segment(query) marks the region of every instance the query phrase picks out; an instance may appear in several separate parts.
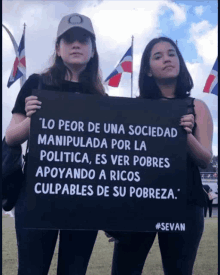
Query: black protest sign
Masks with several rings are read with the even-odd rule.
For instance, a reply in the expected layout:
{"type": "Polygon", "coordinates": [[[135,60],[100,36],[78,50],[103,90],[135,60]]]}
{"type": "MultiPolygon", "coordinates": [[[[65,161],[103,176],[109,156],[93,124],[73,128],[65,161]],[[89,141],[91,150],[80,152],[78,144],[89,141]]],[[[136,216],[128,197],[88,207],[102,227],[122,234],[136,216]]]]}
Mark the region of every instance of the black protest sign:
{"type": "Polygon", "coordinates": [[[31,117],[30,145],[27,169],[27,211],[25,227],[29,228],[68,229],[91,229],[136,231],[185,230],[186,180],[186,133],[179,125],[180,117],[186,113],[186,104],[181,100],[153,100],[110,97],[39,90],[34,92],[42,103],[42,108],[31,117]]]}

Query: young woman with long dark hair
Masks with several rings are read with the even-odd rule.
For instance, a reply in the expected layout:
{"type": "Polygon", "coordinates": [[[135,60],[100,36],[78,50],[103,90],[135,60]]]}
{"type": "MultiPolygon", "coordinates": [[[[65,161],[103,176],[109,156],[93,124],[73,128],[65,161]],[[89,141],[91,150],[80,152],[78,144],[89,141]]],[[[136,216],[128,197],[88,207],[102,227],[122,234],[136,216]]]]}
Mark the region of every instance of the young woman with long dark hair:
{"type": "MultiPolygon", "coordinates": [[[[158,236],[164,272],[165,275],[192,275],[193,271],[193,267],[204,227],[204,222],[203,207],[205,203],[201,180],[198,166],[205,168],[211,160],[212,156],[212,142],[213,124],[210,112],[204,102],[190,97],[190,92],[193,87],[193,81],[188,71],[182,56],[177,46],[170,38],[162,37],[153,39],[149,42],[145,49],[142,57],[139,78],[140,98],[160,100],[173,100],[175,105],[175,99],[185,100],[188,105],[188,110],[187,114],[180,118],[180,125],[187,131],[187,180],[186,184],[187,196],[187,205],[186,214],[188,226],[186,232],[158,232],[158,236]]],[[[112,275],[141,275],[145,261],[156,236],[156,232],[138,232],[128,233],[121,235],[115,243],[112,270],[112,275]]]]}
{"type": "MultiPolygon", "coordinates": [[[[6,142],[11,146],[25,142],[29,136],[31,116],[41,108],[41,103],[36,96],[31,95],[33,89],[37,89],[40,79],[42,80],[42,89],[56,91],[73,93],[76,92],[81,93],[105,95],[104,89],[99,74],[99,61],[96,46],[96,40],[95,35],[91,21],[88,17],[75,13],[63,17],[58,27],[57,38],[55,47],[54,64],[45,72],[40,75],[36,74],[31,75],[20,90],[14,107],[12,111],[12,118],[6,133],[6,142]]],[[[53,255],[58,235],[60,234],[57,275],[83,275],[85,274],[97,235],[97,231],[63,230],[48,230],[24,229],[23,224],[26,207],[24,200],[25,193],[23,187],[15,207],[15,221],[18,249],[18,275],[47,275],[53,255]]]]}

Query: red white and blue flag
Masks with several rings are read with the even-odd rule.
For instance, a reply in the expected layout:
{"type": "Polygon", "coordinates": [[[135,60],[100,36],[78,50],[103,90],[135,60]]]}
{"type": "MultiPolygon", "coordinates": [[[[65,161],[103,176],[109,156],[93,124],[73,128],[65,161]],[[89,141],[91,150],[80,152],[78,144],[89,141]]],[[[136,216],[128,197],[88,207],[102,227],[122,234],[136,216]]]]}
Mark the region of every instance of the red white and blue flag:
{"type": "Polygon", "coordinates": [[[122,73],[126,72],[131,73],[132,73],[132,46],[131,46],[122,58],[119,63],[111,74],[106,78],[105,83],[106,84],[109,86],[116,87],[118,87],[121,79],[122,73]]]}
{"type": "Polygon", "coordinates": [[[16,57],[13,66],[11,74],[9,78],[7,86],[8,88],[18,79],[24,75],[26,75],[26,67],[25,50],[25,43],[24,45],[25,37],[25,30],[24,30],[16,55],[16,57]]]}
{"type": "Polygon", "coordinates": [[[206,82],[203,92],[208,93],[214,94],[218,96],[218,58],[217,58],[215,63],[209,76],[206,82]]]}

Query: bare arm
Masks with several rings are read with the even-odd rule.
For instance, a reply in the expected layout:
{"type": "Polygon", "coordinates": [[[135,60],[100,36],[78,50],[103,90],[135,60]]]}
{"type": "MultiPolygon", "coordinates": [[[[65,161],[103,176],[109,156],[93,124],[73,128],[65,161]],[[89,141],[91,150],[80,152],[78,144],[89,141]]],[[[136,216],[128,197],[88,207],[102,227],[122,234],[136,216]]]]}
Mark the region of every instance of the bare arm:
{"type": "Polygon", "coordinates": [[[208,108],[204,102],[200,100],[196,100],[194,101],[195,105],[195,115],[196,113],[195,121],[197,125],[194,136],[190,133],[187,134],[187,137],[188,151],[197,164],[199,166],[202,168],[206,168],[210,162],[212,158],[212,147],[213,127],[213,123],[212,118],[210,112],[208,108]]]}
{"type": "Polygon", "coordinates": [[[5,135],[6,143],[10,146],[14,146],[18,144],[21,144],[27,140],[29,134],[30,124],[30,118],[25,116],[24,115],[19,113],[16,113],[12,115],[12,118],[8,127],[5,135]]]}
{"type": "Polygon", "coordinates": [[[10,146],[14,146],[18,144],[21,144],[27,140],[29,135],[30,127],[30,120],[31,115],[37,111],[40,107],[41,103],[42,102],[38,101],[36,96],[30,96],[25,99],[25,105],[26,117],[24,114],[18,113],[14,113],[5,134],[6,143],[10,146]]]}

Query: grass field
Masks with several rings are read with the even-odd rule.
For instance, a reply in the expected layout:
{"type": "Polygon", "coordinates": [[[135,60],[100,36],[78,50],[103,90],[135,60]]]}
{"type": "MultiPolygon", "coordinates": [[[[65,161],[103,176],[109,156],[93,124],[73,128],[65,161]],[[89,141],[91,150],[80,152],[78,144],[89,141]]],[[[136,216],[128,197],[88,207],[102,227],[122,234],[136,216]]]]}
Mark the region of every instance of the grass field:
{"type": "MultiPolygon", "coordinates": [[[[218,261],[217,252],[218,248],[217,225],[218,217],[205,219],[205,230],[200,245],[194,267],[194,271],[193,275],[213,275],[218,274],[218,261]]],[[[2,240],[2,266],[3,264],[2,273],[4,275],[17,275],[17,252],[16,239],[14,227],[14,219],[7,215],[3,215],[2,222],[2,231],[3,235],[2,240]]],[[[111,263],[114,243],[108,243],[108,239],[105,237],[104,232],[100,231],[97,238],[86,275],[111,275],[111,263]]],[[[145,263],[143,275],[163,275],[161,260],[158,243],[158,240],[156,239],[145,263]]],[[[49,272],[49,275],[56,275],[57,255],[58,255],[57,246],[55,252],[49,272]]]]}

